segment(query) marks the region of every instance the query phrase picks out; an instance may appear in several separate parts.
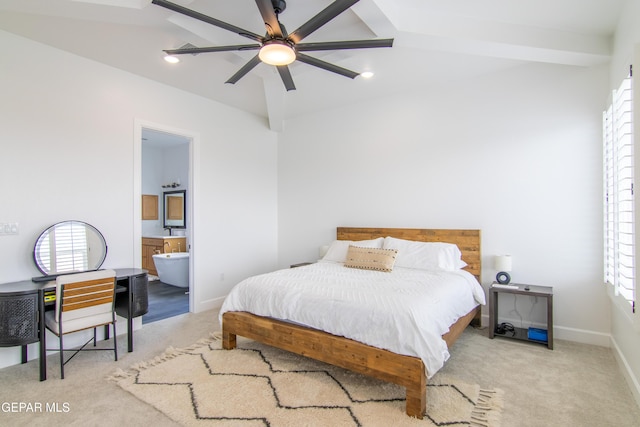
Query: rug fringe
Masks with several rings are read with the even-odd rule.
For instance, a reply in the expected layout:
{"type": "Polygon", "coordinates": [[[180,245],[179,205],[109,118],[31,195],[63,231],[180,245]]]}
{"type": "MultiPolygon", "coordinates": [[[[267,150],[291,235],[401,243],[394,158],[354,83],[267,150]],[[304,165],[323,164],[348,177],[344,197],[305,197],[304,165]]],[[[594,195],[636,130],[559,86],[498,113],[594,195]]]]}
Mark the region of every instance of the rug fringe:
{"type": "Polygon", "coordinates": [[[129,373],[128,373],[122,369],[119,368],[113,373],[107,377],[107,380],[115,381],[119,381],[119,380],[128,378],[129,377],[129,373]]]}
{"type": "Polygon", "coordinates": [[[172,346],[168,347],[163,353],[149,360],[132,364],[126,371],[121,368],[119,368],[113,373],[106,377],[107,380],[117,382],[135,375],[144,370],[155,366],[164,362],[175,358],[181,355],[197,350],[214,342],[221,340],[221,332],[211,332],[208,338],[202,338],[195,343],[187,347],[181,348],[176,348],[172,346]]]}
{"type": "Polygon", "coordinates": [[[499,389],[490,390],[480,389],[477,401],[470,417],[470,425],[476,427],[500,427],[501,413],[504,403],[504,392],[499,389]]]}
{"type": "MultiPolygon", "coordinates": [[[[176,377],[183,364],[180,359],[152,370],[163,362],[183,356],[188,359],[185,363],[202,363],[189,370],[189,382],[193,381],[193,387],[198,389],[198,384],[211,383],[211,366],[221,362],[220,375],[232,377],[234,381],[241,381],[246,393],[253,389],[262,390],[252,378],[257,378],[263,382],[265,364],[289,364],[291,357],[289,353],[283,354],[276,351],[270,351],[263,355],[260,344],[247,346],[255,351],[247,352],[241,363],[241,371],[249,375],[238,376],[236,367],[230,366],[227,371],[224,366],[229,360],[220,347],[221,333],[214,332],[189,347],[181,348],[168,347],[163,353],[148,361],[135,364],[127,371],[118,368],[110,377],[118,386],[151,405],[181,425],[199,425],[199,419],[194,418],[199,408],[214,399],[206,393],[197,398],[192,394],[177,392],[184,399],[181,404],[171,405],[169,411],[164,396],[157,396],[157,390],[146,385],[157,384],[166,387],[183,387],[185,383],[167,384],[165,380],[168,371],[172,372],[171,377],[176,377]],[[138,375],[141,371],[145,377],[142,387],[138,387],[138,375]]],[[[476,385],[467,384],[451,379],[448,384],[456,389],[468,391],[468,400],[462,400],[455,410],[456,419],[464,419],[463,424],[473,427],[500,427],[504,393],[500,390],[488,390],[476,385]],[[469,404],[474,404],[475,409],[471,408],[469,404]]],[[[340,406],[342,410],[346,408],[355,417],[356,407],[365,412],[376,411],[389,411],[384,404],[377,405],[384,400],[363,401],[359,402],[352,399],[352,405],[340,406]],[[367,407],[358,405],[363,402],[367,407]]],[[[386,425],[416,425],[413,419],[405,416],[404,411],[398,408],[397,414],[389,414],[391,422],[386,425]],[[396,415],[402,419],[395,419],[396,415]]],[[[295,374],[296,381],[308,371],[289,370],[285,369],[277,374],[295,374]]],[[[265,420],[272,416],[279,419],[282,415],[275,413],[265,402],[265,420]]],[[[307,408],[334,408],[332,399],[327,406],[322,399],[317,406],[310,406],[307,408]]],[[[315,377],[307,379],[309,387],[319,384],[315,377]]],[[[241,396],[236,404],[232,402],[228,405],[245,404],[246,397],[241,396]]],[[[328,376],[346,391],[338,377],[328,376]]],[[[450,400],[445,387],[441,398],[445,401],[450,400]]],[[[297,394],[299,390],[295,388],[282,392],[297,394]]],[[[359,387],[364,385],[353,379],[353,383],[359,387]]],[[[354,418],[358,425],[368,425],[369,421],[362,424],[354,418]]],[[[331,383],[331,387],[337,387],[331,380],[326,380],[331,383]]],[[[214,387],[213,392],[215,396],[219,391],[214,387]]],[[[308,372],[326,372],[321,369],[308,372]]],[[[217,412],[209,406],[207,411],[217,412]]],[[[275,394],[277,388],[272,385],[272,389],[275,394]]],[[[221,411],[221,420],[226,418],[221,411]]],[[[460,421],[455,421],[455,425],[461,425],[460,421]]],[[[294,422],[286,425],[300,425],[294,422]]],[[[316,399],[313,395],[305,398],[316,399]]],[[[232,409],[230,413],[235,413],[236,409],[232,409]]],[[[351,378],[346,375],[345,380],[351,378]]]]}

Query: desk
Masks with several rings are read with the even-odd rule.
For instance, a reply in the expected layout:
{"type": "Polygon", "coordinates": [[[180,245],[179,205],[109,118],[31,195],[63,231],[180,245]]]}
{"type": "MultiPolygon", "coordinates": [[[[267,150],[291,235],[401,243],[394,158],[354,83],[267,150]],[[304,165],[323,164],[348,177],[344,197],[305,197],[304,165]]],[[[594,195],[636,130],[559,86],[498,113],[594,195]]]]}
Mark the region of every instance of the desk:
{"type": "MultiPolygon", "coordinates": [[[[46,380],[46,329],[44,325],[44,311],[54,307],[55,302],[45,302],[44,297],[45,291],[55,289],[55,281],[37,282],[30,280],[0,284],[0,347],[22,346],[22,363],[27,363],[27,345],[36,342],[40,342],[40,381],[46,380]]],[[[145,314],[148,310],[148,278],[146,270],[140,269],[127,268],[125,269],[114,269],[116,273],[116,311],[118,315],[127,319],[128,345],[128,351],[133,352],[133,318],[145,314]]]]}

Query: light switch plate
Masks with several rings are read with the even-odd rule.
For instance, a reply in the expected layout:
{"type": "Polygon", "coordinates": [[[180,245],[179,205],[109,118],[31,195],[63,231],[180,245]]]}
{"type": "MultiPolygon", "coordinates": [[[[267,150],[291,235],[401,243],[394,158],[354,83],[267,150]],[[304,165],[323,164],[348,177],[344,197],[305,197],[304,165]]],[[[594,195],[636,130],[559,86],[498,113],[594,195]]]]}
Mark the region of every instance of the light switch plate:
{"type": "Polygon", "coordinates": [[[15,235],[19,234],[19,224],[15,222],[13,223],[0,223],[0,235],[15,235]]]}

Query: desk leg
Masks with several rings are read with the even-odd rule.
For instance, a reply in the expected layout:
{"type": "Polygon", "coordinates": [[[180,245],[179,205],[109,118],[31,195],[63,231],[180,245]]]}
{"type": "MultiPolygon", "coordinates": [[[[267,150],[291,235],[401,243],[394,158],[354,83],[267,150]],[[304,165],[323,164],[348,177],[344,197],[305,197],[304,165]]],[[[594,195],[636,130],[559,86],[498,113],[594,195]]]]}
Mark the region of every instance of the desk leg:
{"type": "Polygon", "coordinates": [[[133,319],[129,318],[128,321],[128,352],[132,352],[133,350],[133,319]]]}
{"type": "Polygon", "coordinates": [[[38,305],[39,309],[39,337],[40,353],[39,357],[40,369],[40,381],[43,381],[47,379],[46,369],[46,337],[45,316],[44,295],[44,291],[40,289],[39,294],[39,301],[38,305]]]}
{"type": "Polygon", "coordinates": [[[22,355],[21,359],[21,363],[24,364],[28,362],[28,347],[27,345],[23,345],[22,347],[21,345],[21,351],[22,355]]]}
{"type": "Polygon", "coordinates": [[[134,297],[133,292],[133,280],[131,276],[129,276],[128,297],[128,313],[127,320],[128,326],[127,324],[128,330],[128,352],[133,352],[133,320],[132,316],[133,312],[134,297]]]}

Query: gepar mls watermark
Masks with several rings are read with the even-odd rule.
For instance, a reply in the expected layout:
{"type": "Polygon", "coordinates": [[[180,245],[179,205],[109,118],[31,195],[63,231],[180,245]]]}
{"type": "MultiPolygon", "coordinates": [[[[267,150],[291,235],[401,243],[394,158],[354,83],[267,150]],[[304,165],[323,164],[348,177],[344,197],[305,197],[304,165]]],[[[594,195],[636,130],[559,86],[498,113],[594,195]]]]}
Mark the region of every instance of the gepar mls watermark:
{"type": "Polygon", "coordinates": [[[71,409],[69,402],[3,402],[0,406],[0,412],[5,413],[68,413],[71,409]]]}

